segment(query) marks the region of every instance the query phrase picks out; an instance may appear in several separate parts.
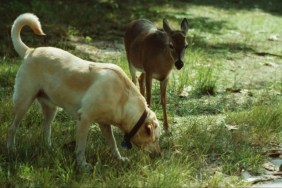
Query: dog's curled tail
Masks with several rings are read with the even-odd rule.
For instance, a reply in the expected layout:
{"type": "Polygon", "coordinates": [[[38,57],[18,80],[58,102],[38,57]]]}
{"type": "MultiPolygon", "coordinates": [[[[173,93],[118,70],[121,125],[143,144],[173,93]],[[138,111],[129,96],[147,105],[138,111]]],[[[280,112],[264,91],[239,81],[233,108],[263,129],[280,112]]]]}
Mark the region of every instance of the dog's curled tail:
{"type": "Polygon", "coordinates": [[[23,58],[24,57],[26,52],[26,51],[30,48],[24,44],[21,39],[20,33],[22,29],[24,26],[28,26],[32,29],[35,34],[40,35],[45,35],[42,30],[41,25],[37,16],[31,13],[24,13],[26,14],[21,14],[21,15],[17,17],[13,24],[11,31],[11,36],[13,44],[13,45],[19,56],[23,58]]]}

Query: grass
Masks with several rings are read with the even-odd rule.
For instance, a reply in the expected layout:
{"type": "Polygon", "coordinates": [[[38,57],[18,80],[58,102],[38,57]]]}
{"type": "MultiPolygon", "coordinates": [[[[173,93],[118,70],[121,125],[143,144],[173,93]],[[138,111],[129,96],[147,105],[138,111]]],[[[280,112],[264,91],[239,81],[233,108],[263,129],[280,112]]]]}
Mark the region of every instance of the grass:
{"type": "MultiPolygon", "coordinates": [[[[266,157],[264,151],[281,144],[282,117],[281,36],[281,4],[278,0],[268,1],[202,1],[152,1],[148,2],[116,1],[75,1],[71,4],[60,1],[50,3],[46,1],[23,1],[13,0],[4,2],[0,8],[1,20],[1,37],[0,51],[1,57],[0,72],[0,185],[7,187],[207,187],[245,187],[250,185],[241,179],[241,171],[246,170],[253,174],[261,174],[261,166],[266,157]],[[13,87],[16,73],[20,65],[20,59],[13,49],[9,34],[10,27],[15,17],[24,12],[34,12],[40,19],[47,37],[37,37],[25,28],[22,37],[24,42],[31,46],[54,46],[65,49],[84,59],[113,63],[120,66],[129,74],[124,48],[113,49],[118,51],[117,55],[105,55],[108,49],[117,44],[122,44],[122,37],[126,24],[131,20],[137,18],[148,18],[160,26],[163,17],[167,18],[173,27],[179,27],[179,21],[184,17],[188,17],[190,29],[187,40],[189,47],[186,53],[184,69],[178,71],[174,70],[170,77],[167,93],[167,107],[172,136],[162,135],[161,139],[162,157],[155,159],[151,159],[136,148],[129,151],[120,148],[121,154],[130,158],[130,163],[122,163],[116,160],[107,147],[98,127],[94,124],[89,133],[86,157],[94,166],[94,172],[87,174],[81,174],[77,171],[74,154],[75,120],[62,110],[57,115],[52,127],[53,150],[47,150],[43,145],[41,130],[42,115],[37,104],[33,105],[23,120],[17,133],[17,153],[9,154],[6,148],[6,139],[7,129],[13,118],[12,101],[13,87]],[[78,48],[80,43],[72,41],[73,37],[81,38],[81,43],[90,46],[88,51],[78,48]],[[278,41],[272,41],[268,38],[273,34],[278,36],[278,41]],[[226,124],[239,128],[232,131],[226,129],[226,124]],[[103,49],[102,53],[90,53],[98,49],[103,49]]],[[[153,103],[151,107],[157,114],[158,118],[162,122],[162,111],[160,103],[160,94],[158,81],[153,81],[153,103]]],[[[118,129],[113,129],[119,144],[123,135],[118,129]]]]}
{"type": "Polygon", "coordinates": [[[199,70],[198,69],[198,74],[196,78],[196,87],[194,90],[194,92],[198,95],[215,95],[216,93],[216,87],[217,83],[216,83],[218,78],[216,78],[214,71],[211,67],[203,67],[205,68],[200,67],[203,69],[199,70]]]}

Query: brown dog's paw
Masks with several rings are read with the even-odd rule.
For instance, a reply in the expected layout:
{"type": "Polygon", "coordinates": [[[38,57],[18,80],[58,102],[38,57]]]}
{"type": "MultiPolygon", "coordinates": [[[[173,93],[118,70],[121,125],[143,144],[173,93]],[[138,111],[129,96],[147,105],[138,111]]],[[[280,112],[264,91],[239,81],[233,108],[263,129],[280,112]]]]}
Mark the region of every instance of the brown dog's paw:
{"type": "Polygon", "coordinates": [[[91,164],[87,163],[85,163],[78,166],[78,171],[81,173],[89,173],[93,172],[93,168],[91,164]]]}

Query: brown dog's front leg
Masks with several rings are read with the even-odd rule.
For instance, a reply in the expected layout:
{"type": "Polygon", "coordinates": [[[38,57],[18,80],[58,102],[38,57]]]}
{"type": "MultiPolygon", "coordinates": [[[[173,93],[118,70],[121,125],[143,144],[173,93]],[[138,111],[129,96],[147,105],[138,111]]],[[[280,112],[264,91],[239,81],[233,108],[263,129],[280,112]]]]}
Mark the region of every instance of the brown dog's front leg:
{"type": "Polygon", "coordinates": [[[100,130],[101,128],[102,133],[105,138],[107,143],[110,147],[111,148],[113,153],[115,154],[118,159],[124,161],[129,159],[126,158],[121,156],[121,155],[116,144],[116,143],[111,127],[111,125],[103,124],[99,124],[100,130]]]}
{"type": "Polygon", "coordinates": [[[146,99],[149,106],[151,105],[151,95],[152,81],[152,75],[148,73],[145,74],[146,78],[146,99]]]}
{"type": "Polygon", "coordinates": [[[80,169],[81,170],[89,172],[93,170],[93,168],[90,164],[86,162],[85,154],[85,150],[86,146],[87,138],[89,130],[90,124],[89,122],[81,118],[80,119],[79,121],[78,121],[76,137],[76,152],[75,150],[77,162],[78,166],[80,169]]]}
{"type": "Polygon", "coordinates": [[[145,83],[144,82],[145,78],[145,74],[143,73],[142,72],[138,80],[139,82],[140,92],[144,97],[145,95],[144,96],[145,93],[145,83]]]}
{"type": "Polygon", "coordinates": [[[163,123],[165,131],[168,131],[168,123],[166,109],[166,91],[168,79],[166,79],[160,82],[161,96],[161,101],[163,112],[163,123]]]}

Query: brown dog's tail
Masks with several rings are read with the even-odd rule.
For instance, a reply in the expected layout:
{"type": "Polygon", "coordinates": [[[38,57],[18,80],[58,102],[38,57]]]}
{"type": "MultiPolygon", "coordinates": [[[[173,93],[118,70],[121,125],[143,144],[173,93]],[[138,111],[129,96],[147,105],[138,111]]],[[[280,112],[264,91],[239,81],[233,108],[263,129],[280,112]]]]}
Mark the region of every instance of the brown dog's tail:
{"type": "Polygon", "coordinates": [[[28,26],[32,29],[35,34],[40,35],[45,35],[42,30],[41,25],[39,21],[38,17],[33,14],[29,13],[24,13],[26,14],[22,14],[19,16],[17,18],[14,22],[11,31],[11,36],[13,44],[13,45],[19,56],[23,58],[29,48],[29,47],[24,44],[21,39],[20,33],[22,29],[24,26],[28,26]]]}

